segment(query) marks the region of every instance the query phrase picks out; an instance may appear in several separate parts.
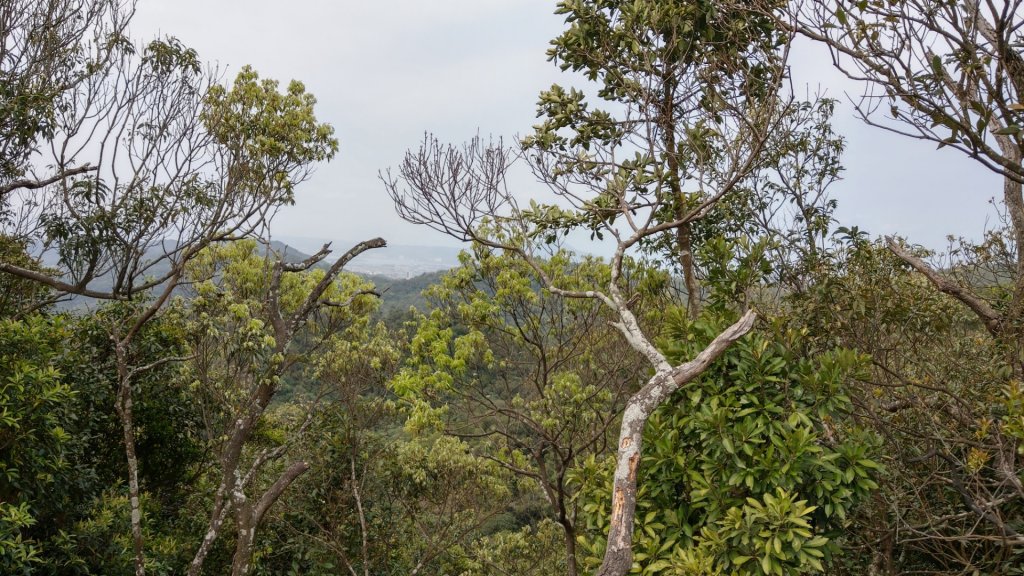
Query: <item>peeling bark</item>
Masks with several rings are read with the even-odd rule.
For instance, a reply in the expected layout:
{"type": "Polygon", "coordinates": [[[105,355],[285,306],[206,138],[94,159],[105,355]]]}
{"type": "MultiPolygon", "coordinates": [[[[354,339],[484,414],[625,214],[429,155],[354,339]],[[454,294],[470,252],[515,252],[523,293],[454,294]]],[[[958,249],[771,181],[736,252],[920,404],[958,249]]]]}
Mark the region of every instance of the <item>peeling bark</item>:
{"type": "MultiPolygon", "coordinates": [[[[658,370],[643,388],[630,398],[623,413],[613,484],[613,498],[607,547],[597,576],[622,576],[629,572],[633,559],[632,543],[637,491],[637,477],[642,444],[643,429],[651,414],[677,390],[700,375],[732,344],[750,331],[756,319],[755,313],[749,310],[741,319],[720,334],[693,360],[677,367],[658,370]]],[[[635,337],[647,342],[645,337],[638,333],[635,337]]]]}

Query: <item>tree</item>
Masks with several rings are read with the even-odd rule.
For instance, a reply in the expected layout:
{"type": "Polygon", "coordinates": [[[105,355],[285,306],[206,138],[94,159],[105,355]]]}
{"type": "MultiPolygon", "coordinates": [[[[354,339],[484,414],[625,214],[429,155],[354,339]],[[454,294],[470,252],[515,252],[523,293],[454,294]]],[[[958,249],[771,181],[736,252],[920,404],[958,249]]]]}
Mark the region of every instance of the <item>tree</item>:
{"type": "Polygon", "coordinates": [[[852,421],[871,428],[882,442],[879,452],[887,470],[879,478],[880,488],[853,517],[845,535],[851,547],[861,551],[862,564],[854,564],[849,573],[871,570],[879,574],[897,574],[913,571],[958,573],[966,569],[997,572],[1014,563],[1020,552],[1014,543],[1021,515],[1018,423],[1021,411],[1003,352],[972,312],[942,293],[882,244],[852,235],[848,244],[837,249],[809,292],[788,302],[790,323],[796,329],[806,331],[813,350],[837,345],[857,350],[870,358],[870,372],[846,387],[852,403],[852,421]]]}
{"type": "Polygon", "coordinates": [[[60,372],[53,366],[66,329],[59,323],[52,323],[38,317],[24,321],[0,320],[0,369],[4,374],[0,389],[0,515],[0,565],[9,573],[26,573],[40,560],[40,545],[24,533],[38,522],[39,511],[47,492],[64,481],[69,469],[67,453],[71,438],[66,429],[72,419],[71,410],[76,392],[61,379],[60,372]]]}
{"type": "Polygon", "coordinates": [[[135,436],[132,381],[148,369],[176,359],[169,357],[147,365],[134,364],[133,341],[141,329],[160,312],[181,280],[187,263],[212,243],[259,233],[279,206],[293,202],[295,186],[307,177],[313,164],[332,158],[338,147],[331,128],[317,121],[312,111],[316,100],[296,81],[282,93],[274,81],[262,80],[248,67],[242,69],[230,89],[218,84],[214,73],[204,71],[196,53],[173,38],[156,40],[137,48],[122,35],[133,6],[114,1],[53,0],[28,6],[19,2],[9,2],[11,19],[4,18],[2,43],[6,76],[3,143],[5,171],[0,189],[3,213],[3,235],[17,246],[31,247],[37,259],[51,252],[57,263],[50,269],[20,258],[0,261],[0,272],[43,285],[60,294],[125,301],[152,292],[152,300],[133,318],[109,325],[120,379],[115,407],[122,421],[137,575],[144,574],[142,519],[135,436]],[[46,176],[34,176],[35,165],[49,164],[46,176]]]}
{"type": "Polygon", "coordinates": [[[526,576],[554,576],[567,573],[568,568],[564,564],[567,560],[562,543],[564,539],[564,529],[551,519],[545,519],[533,526],[526,526],[515,532],[504,531],[478,539],[466,550],[461,564],[465,567],[459,576],[481,576],[493,574],[516,574],[526,576]]]}
{"type": "MultiPolygon", "coordinates": [[[[508,504],[509,474],[493,462],[473,453],[465,442],[435,434],[410,437],[401,431],[403,415],[386,386],[401,364],[401,341],[380,322],[355,322],[343,334],[314,349],[315,357],[306,359],[305,389],[321,392],[323,405],[295,446],[295,456],[310,463],[309,469],[282,498],[277,514],[269,519],[254,570],[260,574],[302,573],[367,575],[372,574],[451,574],[452,559],[508,504]]],[[[294,406],[278,408],[294,411],[294,406]]]]}
{"type": "Polygon", "coordinates": [[[872,541],[879,566],[898,571],[897,550],[913,549],[930,569],[958,570],[1003,565],[1017,547],[1021,480],[1017,444],[1005,406],[1024,370],[1024,219],[1021,110],[1024,66],[1020,50],[1021,3],[967,1],[828,2],[796,1],[785,7],[764,7],[763,14],[774,13],[779,23],[829,49],[835,65],[865,88],[853,107],[869,125],[962,153],[1003,178],[1002,193],[997,204],[1004,225],[979,242],[954,242],[943,265],[928,262],[928,254],[896,238],[887,239],[886,248],[933,290],[954,298],[975,320],[950,310],[939,314],[940,304],[872,247],[861,245],[839,262],[868,276],[858,281],[840,268],[829,284],[851,287],[853,298],[814,296],[820,307],[829,300],[847,307],[842,322],[829,330],[873,356],[879,400],[866,394],[859,404],[890,440],[889,450],[912,481],[886,491],[894,518],[872,541]],[[890,332],[873,332],[880,324],[893,326],[890,332]],[[892,290],[883,297],[874,290],[885,285],[892,290]],[[921,487],[928,486],[934,493],[926,496],[921,487]],[[890,321],[901,316],[909,325],[890,321]]]}
{"type": "MultiPolygon", "coordinates": [[[[850,350],[836,350],[807,359],[802,332],[775,326],[765,335],[752,333],[729,348],[719,361],[652,415],[644,435],[649,447],[641,463],[635,537],[639,562],[632,573],[723,574],[759,575],[814,573],[838,562],[849,516],[875,487],[878,465],[867,456],[874,441],[855,425],[841,420],[851,401],[843,389],[865,366],[864,357],[850,350]]],[[[611,503],[602,487],[611,471],[609,463],[593,459],[573,476],[581,485],[581,505],[588,535],[600,534],[606,529],[611,503]]],[[[682,311],[669,312],[662,347],[670,358],[688,357],[719,331],[711,319],[688,320],[682,311]]],[[[603,542],[590,536],[585,544],[587,562],[597,564],[603,552],[603,542]]]]}
{"type": "Polygon", "coordinates": [[[13,215],[7,203],[9,194],[22,188],[37,189],[65,178],[95,170],[91,165],[63,166],[38,176],[31,169],[32,155],[38,151],[39,138],[52,138],[59,130],[57,117],[71,95],[98,70],[102,70],[127,49],[125,31],[134,10],[134,3],[111,0],[4,0],[0,5],[0,39],[0,84],[0,199],[4,204],[4,218],[13,215]]]}
{"type": "MultiPolygon", "coordinates": [[[[624,354],[607,310],[592,300],[563,299],[542,289],[535,283],[529,266],[522,260],[477,246],[461,255],[462,264],[426,292],[433,309],[419,320],[406,367],[393,379],[392,386],[399,398],[411,404],[410,424],[438,428],[446,434],[471,442],[477,452],[539,488],[545,503],[545,513],[562,527],[567,575],[577,574],[575,493],[566,478],[583,457],[606,453],[612,440],[610,431],[624,400],[645,377],[644,363],[629,351],[624,354]]],[[[538,264],[551,280],[564,289],[584,288],[602,282],[609,272],[606,265],[590,257],[576,262],[568,251],[557,251],[538,264]]],[[[665,299],[668,276],[633,265],[627,267],[632,277],[627,281],[632,308],[641,318],[665,299]]]]}
{"type": "MultiPolygon", "coordinates": [[[[523,144],[539,154],[526,154],[538,178],[575,205],[570,187],[593,188],[592,176],[607,179],[614,188],[595,198],[599,208],[616,210],[615,198],[637,196],[637,204],[651,211],[651,216],[664,227],[639,244],[665,250],[684,276],[690,317],[699,314],[701,293],[693,251],[694,243],[715,235],[717,227],[738,225],[710,212],[725,198],[739,196],[741,185],[757,168],[777,126],[791,111],[778,92],[788,50],[787,35],[778,32],[768,19],[747,11],[743,5],[730,2],[623,3],[619,2],[564,2],[556,12],[565,15],[570,28],[554,41],[547,55],[563,69],[581,72],[598,84],[598,96],[606,105],[623,111],[616,116],[600,109],[591,110],[582,91],[554,86],[540,95],[538,115],[546,119],[523,144]],[[660,190],[659,203],[643,203],[650,190],[660,190]]],[[[566,224],[600,229],[600,211],[595,219],[566,224]]]]}
{"type": "MultiPolygon", "coordinates": [[[[889,3],[863,2],[795,2],[778,20],[829,49],[838,68],[865,85],[865,92],[854,108],[866,123],[903,135],[958,150],[1004,178],[1002,205],[1009,223],[1009,238],[1015,247],[1024,245],[1024,172],[1021,149],[1024,130],[1019,121],[1024,95],[1024,57],[1019,54],[1021,2],[1013,1],[999,5],[972,0],[964,2],[903,0],[889,3]]],[[[1001,340],[1018,375],[1021,371],[1022,316],[1024,312],[1024,252],[1016,249],[1013,263],[1013,289],[1010,302],[995,306],[975,293],[972,286],[951,281],[893,240],[888,248],[931,281],[934,286],[964,303],[997,339],[1001,340]]]]}
{"type": "MultiPolygon", "coordinates": [[[[10,573],[57,574],[73,572],[131,574],[132,553],[128,526],[130,502],[123,494],[124,452],[119,442],[122,426],[112,408],[117,393],[118,371],[106,323],[132,317],[133,303],[116,302],[90,314],[75,316],[32,314],[20,320],[4,320],[4,356],[11,379],[4,387],[4,410],[8,417],[4,435],[9,442],[1,458],[11,477],[4,483],[4,501],[25,508],[32,523],[16,532],[34,553],[26,562],[5,565],[10,573]]],[[[164,547],[181,535],[172,526],[185,513],[177,508],[189,493],[192,475],[202,462],[204,445],[199,434],[199,411],[192,394],[180,379],[180,366],[168,362],[135,380],[137,442],[140,492],[148,536],[159,542],[148,560],[153,568],[176,563],[167,549],[178,549],[187,538],[177,540],[175,546],[164,547]]],[[[171,310],[145,326],[137,338],[135,350],[141,364],[184,353],[185,343],[180,315],[171,310]]]]}
{"type": "Polygon", "coordinates": [[[472,453],[468,445],[452,437],[387,438],[387,431],[354,430],[343,411],[340,418],[331,415],[312,456],[320,464],[293,495],[288,512],[278,525],[284,533],[296,535],[285,558],[306,573],[318,574],[387,575],[452,574],[446,567],[459,564],[462,549],[468,548],[487,522],[499,514],[509,499],[509,475],[495,463],[472,453]]]}
{"type": "Polygon", "coordinates": [[[845,147],[844,139],[833,131],[830,123],[836,102],[825,98],[816,98],[810,101],[797,103],[768,143],[757,174],[750,180],[746,201],[737,208],[735,217],[741,224],[736,237],[752,240],[752,244],[763,244],[765,251],[764,258],[773,269],[769,279],[756,278],[757,283],[765,279],[766,289],[774,288],[774,297],[758,298],[761,306],[772,306],[784,300],[788,294],[806,292],[815,280],[818,270],[828,258],[829,245],[828,238],[834,223],[833,214],[838,202],[829,197],[829,187],[842,177],[841,154],[845,147]]]}
{"type": "Polygon", "coordinates": [[[557,13],[566,15],[568,30],[554,41],[549,55],[564,68],[580,71],[598,84],[599,96],[613,105],[615,113],[591,109],[584,92],[555,86],[541,94],[538,113],[544,120],[523,143],[523,154],[536,176],[560,197],[561,205],[533,205],[523,210],[505,187],[504,177],[513,156],[501,144],[489,146],[477,139],[460,150],[427,138],[418,152],[408,152],[396,176],[384,174],[384,182],[401,215],[410,221],[523,258],[546,289],[563,298],[595,298],[609,309],[624,340],[649,363],[654,375],[625,403],[618,442],[608,543],[599,575],[623,574],[631,568],[637,475],[644,424],[658,406],[705,370],[725,349],[753,327],[755,316],[750,310],[687,363],[672,363],[659,351],[630,308],[622,268],[628,251],[670,239],[686,280],[690,315],[699,312],[699,287],[692,269],[693,230],[700,223],[710,223],[716,206],[752,174],[765,144],[791,109],[779,94],[789,37],[770,20],[733,3],[580,1],[560,2],[557,13]],[[587,289],[565,289],[553,281],[542,268],[535,244],[564,234],[577,227],[614,241],[608,280],[587,289]]]}
{"type": "Polygon", "coordinates": [[[278,471],[271,466],[283,458],[308,427],[318,406],[316,401],[304,409],[285,439],[257,450],[250,446],[285,375],[301,361],[309,361],[310,351],[343,334],[349,324],[365,324],[370,308],[363,300],[373,294],[370,286],[343,272],[343,267],[363,251],[384,246],[384,240],[374,239],[356,245],[325,269],[314,269],[330,252],[328,245],[302,262],[290,263],[260,255],[254,240],[206,249],[187,271],[196,292],[190,303],[194,355],[190,364],[199,390],[209,399],[208,437],[218,455],[216,487],[207,528],[187,573],[198,575],[229,514],[233,514],[237,542],[230,573],[241,576],[250,572],[256,532],[269,509],[309,466],[305,460],[297,459],[278,471]],[[266,474],[277,475],[272,482],[262,480],[266,474]],[[299,351],[299,343],[309,348],[299,351]]]}

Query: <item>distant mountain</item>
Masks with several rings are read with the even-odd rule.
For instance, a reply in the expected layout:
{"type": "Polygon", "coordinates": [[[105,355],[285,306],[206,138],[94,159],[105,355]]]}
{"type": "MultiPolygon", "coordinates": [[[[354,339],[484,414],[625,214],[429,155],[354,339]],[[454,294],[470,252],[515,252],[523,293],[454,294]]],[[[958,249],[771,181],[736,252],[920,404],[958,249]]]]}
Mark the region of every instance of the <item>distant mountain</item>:
{"type": "MultiPolygon", "coordinates": [[[[270,249],[282,258],[285,263],[298,263],[311,257],[312,253],[307,253],[285,243],[274,239],[270,243],[270,249]]],[[[330,265],[322,262],[318,265],[325,268],[330,265]]]]}
{"type": "MultiPolygon", "coordinates": [[[[146,251],[144,260],[155,263],[145,271],[146,278],[162,278],[170,272],[171,266],[167,259],[160,260],[164,255],[173,250],[174,244],[166,241],[163,245],[154,246],[146,251]]],[[[271,242],[271,249],[282,256],[287,263],[298,262],[310,256],[280,242],[271,242]]],[[[96,277],[89,284],[89,288],[96,291],[105,292],[112,289],[114,282],[113,276],[109,274],[96,277]]],[[[59,260],[56,253],[50,251],[43,254],[42,261],[43,265],[54,268],[59,268],[59,260]]],[[[91,302],[92,298],[72,297],[72,301],[62,307],[73,308],[80,306],[78,300],[91,302]]]]}
{"type": "MultiPolygon", "coordinates": [[[[442,269],[436,267],[439,258],[445,257],[446,250],[436,250],[432,247],[403,247],[411,250],[400,250],[397,259],[390,257],[362,266],[356,265],[378,250],[372,250],[361,254],[346,267],[346,271],[360,275],[370,280],[381,294],[382,303],[380,313],[384,318],[396,320],[405,315],[410,307],[423,309],[426,303],[420,293],[429,285],[440,280],[446,270],[453,266],[446,266],[442,269]],[[418,265],[409,260],[409,265],[401,265],[403,259],[407,260],[418,251],[422,258],[418,265]],[[429,270],[418,273],[414,271],[425,268],[429,270]]],[[[275,239],[270,244],[270,249],[277,254],[286,262],[295,263],[309,258],[312,252],[319,250],[322,244],[315,246],[315,250],[307,252],[275,239]]],[[[56,304],[59,310],[71,310],[94,306],[99,303],[92,298],[73,296],[56,304]]],[[[338,255],[351,246],[332,242],[332,253],[316,266],[327,269],[338,255]]],[[[90,283],[90,288],[101,291],[109,290],[113,283],[110,277],[99,277],[90,283]]],[[[153,277],[164,276],[169,270],[169,264],[163,262],[152,268],[149,275],[153,277]]],[[[163,247],[153,247],[150,258],[156,259],[164,252],[163,247]]],[[[54,267],[57,263],[56,257],[47,255],[43,263],[54,267]]],[[[455,256],[450,257],[457,264],[455,256]]]]}
{"type": "MultiPolygon", "coordinates": [[[[384,248],[365,252],[352,261],[346,268],[347,271],[357,274],[372,282],[381,296],[380,314],[389,324],[401,322],[411,307],[424,310],[427,303],[421,293],[430,285],[439,281],[448,269],[430,271],[412,275],[413,266],[402,268],[409,277],[396,277],[390,274],[367,272],[366,268],[373,269],[377,267],[373,264],[361,267],[358,264],[376,253],[388,249],[384,248]]],[[[270,247],[288,262],[297,262],[307,259],[310,255],[284,242],[273,240],[270,247]]],[[[328,267],[337,255],[351,246],[332,243],[332,253],[318,267],[328,267]]],[[[444,253],[429,247],[402,247],[415,249],[400,251],[404,254],[414,253],[416,249],[420,249],[425,257],[440,257],[444,253]]]]}
{"type": "Polygon", "coordinates": [[[447,271],[436,271],[426,273],[405,279],[398,279],[376,275],[363,275],[373,283],[381,295],[381,302],[380,313],[389,325],[394,326],[407,317],[410,308],[415,308],[422,312],[426,312],[427,301],[421,294],[427,287],[440,281],[447,271]]]}

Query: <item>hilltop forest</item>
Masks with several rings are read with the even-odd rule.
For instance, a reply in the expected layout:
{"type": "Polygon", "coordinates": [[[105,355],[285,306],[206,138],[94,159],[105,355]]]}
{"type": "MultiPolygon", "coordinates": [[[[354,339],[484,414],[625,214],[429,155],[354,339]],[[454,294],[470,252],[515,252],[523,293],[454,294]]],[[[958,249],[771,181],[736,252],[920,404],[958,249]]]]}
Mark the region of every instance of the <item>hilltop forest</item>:
{"type": "Polygon", "coordinates": [[[272,218],[281,207],[302,203],[303,181],[339,152],[335,130],[317,116],[317,101],[298,80],[281,83],[248,66],[225,78],[175,37],[129,38],[135,0],[0,0],[0,573],[15,575],[521,575],[1024,575],[1024,11],[1019,0],[560,0],[555,8],[565,24],[546,55],[566,79],[538,93],[536,125],[514,140],[477,138],[449,143],[428,134],[380,172],[380,188],[403,219],[465,243],[458,268],[407,282],[372,279],[345,271],[366,252],[386,249],[386,237],[301,254],[271,243],[272,218]],[[794,50],[819,50],[864,91],[848,105],[867,126],[935,144],[934,162],[959,154],[1003,186],[959,201],[992,196],[1001,220],[937,254],[900,235],[878,238],[837,217],[830,187],[843,177],[844,135],[832,129],[838,103],[792,83],[788,60],[794,50]],[[512,186],[528,173],[542,195],[512,186]]]}

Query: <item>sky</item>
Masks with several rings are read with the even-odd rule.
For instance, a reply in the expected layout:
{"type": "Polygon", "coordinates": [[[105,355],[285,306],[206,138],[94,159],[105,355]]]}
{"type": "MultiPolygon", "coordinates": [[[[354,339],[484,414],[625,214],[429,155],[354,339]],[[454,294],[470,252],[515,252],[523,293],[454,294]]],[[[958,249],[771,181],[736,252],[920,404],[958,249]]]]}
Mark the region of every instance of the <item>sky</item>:
{"type": "MultiPolygon", "coordinates": [[[[203,60],[219,65],[229,79],[244,65],[251,65],[264,77],[301,80],[318,99],[317,118],[333,125],[340,143],[339,155],[298,188],[296,205],[283,209],[271,227],[276,237],[320,238],[351,242],[381,235],[392,244],[453,245],[453,241],[438,233],[400,221],[378,177],[378,171],[399,164],[406,149],[417,147],[426,131],[457,144],[479,134],[511,139],[529,132],[535,121],[537,94],[555,82],[570,86],[580,80],[566,75],[546,59],[547,44],[564,28],[563,18],[554,14],[555,0],[205,0],[140,0],[131,32],[139,41],[170,34],[198,51],[203,60]]],[[[832,124],[847,140],[844,180],[833,187],[839,225],[858,226],[874,236],[897,233],[930,248],[944,248],[948,234],[977,238],[996,222],[989,199],[1001,193],[1000,179],[961,154],[868,127],[855,118],[845,94],[858,95],[859,88],[831,67],[827,54],[809,42],[796,45],[792,60],[794,84],[841,100],[832,124]]],[[[527,180],[516,182],[519,197],[544,196],[540,187],[527,180]]]]}

